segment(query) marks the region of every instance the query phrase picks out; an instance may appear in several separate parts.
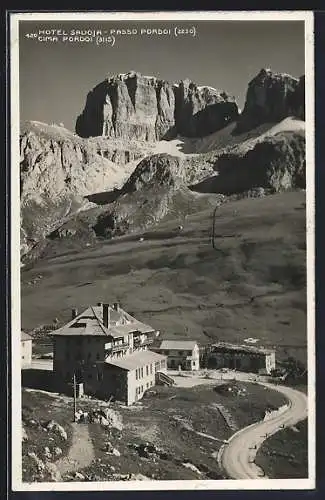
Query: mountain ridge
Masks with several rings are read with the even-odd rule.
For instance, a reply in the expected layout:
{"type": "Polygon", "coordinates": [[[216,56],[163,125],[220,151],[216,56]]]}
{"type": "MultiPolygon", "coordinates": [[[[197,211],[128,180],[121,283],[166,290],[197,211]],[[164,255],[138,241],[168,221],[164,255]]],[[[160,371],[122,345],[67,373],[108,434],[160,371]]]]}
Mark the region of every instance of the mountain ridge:
{"type": "MultiPolygon", "coordinates": [[[[195,186],[205,185],[204,192],[207,196],[239,194],[258,187],[278,191],[294,188],[303,188],[304,175],[299,174],[301,182],[296,185],[295,172],[304,168],[303,136],[304,80],[262,69],[259,74],[249,82],[244,110],[240,115],[235,99],[209,86],[198,86],[188,79],[172,85],[165,81],[131,72],[107,78],[100,84],[101,100],[97,101],[92,92],[87,96],[88,109],[84,118],[92,121],[91,126],[100,132],[98,136],[82,137],[60,125],[49,125],[35,121],[22,124],[20,141],[21,173],[22,254],[26,254],[39,242],[54,234],[80,212],[89,210],[99,216],[104,210],[109,220],[108,235],[114,235],[116,228],[129,230],[128,213],[137,221],[143,216],[149,226],[150,220],[156,223],[168,214],[169,206],[174,206],[177,193],[196,204],[198,200],[195,186]],[[248,152],[255,150],[257,143],[269,143],[268,155],[277,159],[264,162],[260,176],[261,181],[257,182],[246,157],[248,152]],[[158,196],[157,204],[148,204],[144,210],[136,208],[137,200],[143,202],[153,196],[158,196]],[[111,128],[112,134],[102,135],[106,115],[111,128]],[[237,170],[246,174],[244,185],[236,181],[237,170]],[[112,96],[116,90],[117,106],[113,122],[112,96]],[[222,184],[223,175],[216,181],[221,160],[226,184],[222,184]],[[166,139],[158,141],[157,122],[166,139]],[[182,97],[175,107],[175,96],[178,91],[182,97]],[[133,182],[136,191],[132,196],[129,189],[133,182]],[[229,104],[235,112],[229,118],[229,104]],[[106,103],[112,114],[105,115],[106,103]],[[197,126],[202,137],[194,136],[197,126]],[[156,213],[146,215],[150,207],[156,213]],[[276,188],[273,181],[278,175],[278,183],[276,188]],[[272,142],[269,137],[281,135],[272,142]],[[103,123],[97,121],[102,112],[103,123]],[[290,155],[290,167],[285,167],[290,155]],[[179,123],[184,135],[180,136],[179,123]],[[281,133],[289,133],[284,139],[281,133]],[[109,84],[113,86],[108,93],[109,84]]],[[[98,223],[94,219],[89,230],[98,223]]],[[[72,234],[70,230],[59,234],[72,234]]]]}

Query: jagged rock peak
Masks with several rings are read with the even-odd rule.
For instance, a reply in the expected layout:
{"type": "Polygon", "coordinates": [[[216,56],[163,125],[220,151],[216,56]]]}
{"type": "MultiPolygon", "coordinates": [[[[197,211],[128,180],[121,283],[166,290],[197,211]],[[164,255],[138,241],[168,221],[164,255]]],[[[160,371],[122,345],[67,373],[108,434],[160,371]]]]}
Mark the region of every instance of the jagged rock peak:
{"type": "Polygon", "coordinates": [[[304,120],[305,94],[304,76],[297,78],[285,73],[276,73],[267,68],[262,68],[256,76],[249,82],[244,109],[238,122],[238,131],[248,130],[257,126],[262,123],[271,122],[277,122],[289,116],[294,116],[304,120]]]}
{"type": "Polygon", "coordinates": [[[179,134],[188,137],[201,137],[215,132],[237,118],[238,110],[235,100],[229,97],[226,92],[219,92],[215,88],[206,86],[198,86],[188,79],[173,84],[167,81],[151,76],[146,76],[134,71],[108,77],[89,92],[84,110],[78,118],[76,124],[76,133],[82,137],[100,136],[127,139],[137,139],[145,141],[153,141],[172,138],[179,134]]]}
{"type": "Polygon", "coordinates": [[[249,82],[249,86],[252,85],[259,84],[263,84],[268,81],[273,83],[278,82],[284,84],[287,82],[293,83],[294,81],[296,84],[299,82],[299,78],[294,77],[286,73],[278,73],[274,72],[269,68],[262,68],[256,76],[249,82]]]}

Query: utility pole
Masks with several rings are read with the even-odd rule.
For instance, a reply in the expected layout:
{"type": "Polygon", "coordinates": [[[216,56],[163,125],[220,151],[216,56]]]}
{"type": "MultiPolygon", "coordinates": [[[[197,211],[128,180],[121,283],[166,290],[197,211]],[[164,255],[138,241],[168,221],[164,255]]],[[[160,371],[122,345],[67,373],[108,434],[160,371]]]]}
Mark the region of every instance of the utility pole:
{"type": "Polygon", "coordinates": [[[76,376],[74,371],[73,378],[73,385],[74,401],[74,422],[76,422],[77,403],[76,402],[76,376]]]}

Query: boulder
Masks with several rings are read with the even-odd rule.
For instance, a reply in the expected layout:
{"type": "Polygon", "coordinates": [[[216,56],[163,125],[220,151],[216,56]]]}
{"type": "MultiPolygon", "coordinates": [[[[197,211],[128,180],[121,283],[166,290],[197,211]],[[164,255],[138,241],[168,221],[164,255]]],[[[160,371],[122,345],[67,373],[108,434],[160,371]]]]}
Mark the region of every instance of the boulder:
{"type": "Polygon", "coordinates": [[[28,452],[28,456],[33,460],[36,465],[39,472],[43,472],[45,469],[45,465],[43,461],[33,452],[28,452]]]}
{"type": "Polygon", "coordinates": [[[55,447],[54,450],[54,454],[57,456],[61,456],[62,454],[63,453],[61,448],[59,447],[55,447]]]}
{"type": "Polygon", "coordinates": [[[62,439],[66,441],[67,439],[67,433],[63,427],[55,421],[51,420],[51,421],[47,423],[46,427],[47,431],[50,431],[55,433],[59,435],[62,439]]]}
{"type": "Polygon", "coordinates": [[[102,408],[101,411],[105,417],[105,419],[108,423],[109,426],[119,431],[122,431],[123,427],[122,418],[120,414],[111,408],[102,408]]]}
{"type": "Polygon", "coordinates": [[[47,459],[51,459],[52,458],[52,454],[49,448],[49,447],[46,446],[44,449],[44,455],[47,459]]]}
{"type": "Polygon", "coordinates": [[[78,472],[75,472],[74,475],[74,479],[82,481],[85,480],[85,476],[82,474],[78,472]]]}

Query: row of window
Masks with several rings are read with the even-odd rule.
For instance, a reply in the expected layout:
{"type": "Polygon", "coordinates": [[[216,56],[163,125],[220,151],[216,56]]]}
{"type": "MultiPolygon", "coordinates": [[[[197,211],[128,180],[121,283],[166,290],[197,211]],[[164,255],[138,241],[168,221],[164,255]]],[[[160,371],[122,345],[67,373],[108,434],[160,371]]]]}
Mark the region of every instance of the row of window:
{"type": "MultiPolygon", "coordinates": [[[[142,379],[144,376],[148,376],[153,374],[153,364],[150,364],[140,368],[136,369],[136,380],[142,379]]],[[[164,359],[159,362],[155,362],[155,372],[159,371],[161,369],[166,367],[166,363],[164,359]]]]}
{"type": "Polygon", "coordinates": [[[152,376],[153,372],[153,365],[151,364],[149,365],[145,365],[147,366],[136,369],[136,380],[138,380],[144,377],[144,368],[145,370],[145,375],[148,376],[149,376],[149,372],[152,376]]]}
{"type": "Polygon", "coordinates": [[[152,380],[151,382],[147,382],[145,386],[143,385],[136,387],[136,394],[137,396],[141,394],[150,387],[151,387],[155,384],[154,383],[152,380]]]}

